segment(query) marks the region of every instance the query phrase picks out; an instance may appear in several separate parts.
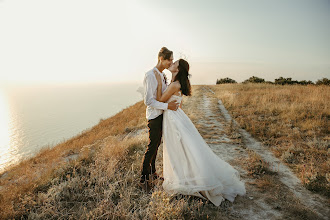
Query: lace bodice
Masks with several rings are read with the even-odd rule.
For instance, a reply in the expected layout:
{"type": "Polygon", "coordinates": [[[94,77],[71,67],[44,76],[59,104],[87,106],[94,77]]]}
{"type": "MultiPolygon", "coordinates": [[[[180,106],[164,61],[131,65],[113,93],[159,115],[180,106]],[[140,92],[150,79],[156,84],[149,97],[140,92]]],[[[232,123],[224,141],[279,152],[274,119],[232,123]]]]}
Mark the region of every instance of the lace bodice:
{"type": "Polygon", "coordinates": [[[172,95],[167,102],[168,103],[174,100],[178,103],[181,103],[183,96],[182,98],[182,94],[180,90],[179,93],[181,95],[172,95]]]}

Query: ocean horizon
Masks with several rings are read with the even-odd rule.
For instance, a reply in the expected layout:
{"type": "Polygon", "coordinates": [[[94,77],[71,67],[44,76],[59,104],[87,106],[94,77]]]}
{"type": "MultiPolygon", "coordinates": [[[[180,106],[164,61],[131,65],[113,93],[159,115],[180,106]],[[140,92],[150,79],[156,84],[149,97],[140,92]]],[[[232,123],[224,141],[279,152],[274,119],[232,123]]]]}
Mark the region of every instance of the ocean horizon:
{"type": "Polygon", "coordinates": [[[37,154],[41,149],[54,146],[81,133],[99,123],[101,119],[109,118],[124,109],[142,100],[141,87],[143,83],[124,83],[120,84],[104,83],[97,84],[84,84],[62,85],[58,84],[32,85],[19,85],[0,87],[0,130],[1,134],[0,145],[1,152],[0,159],[0,174],[7,167],[13,164],[16,164],[37,154]]]}

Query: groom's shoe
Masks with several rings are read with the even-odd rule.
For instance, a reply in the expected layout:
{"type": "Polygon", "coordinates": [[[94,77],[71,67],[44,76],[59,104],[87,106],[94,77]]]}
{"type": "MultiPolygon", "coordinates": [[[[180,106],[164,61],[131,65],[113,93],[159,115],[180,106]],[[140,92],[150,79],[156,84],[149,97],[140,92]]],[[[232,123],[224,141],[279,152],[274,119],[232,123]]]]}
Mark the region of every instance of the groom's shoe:
{"type": "Polygon", "coordinates": [[[159,179],[160,180],[164,180],[164,178],[160,176],[156,173],[152,173],[154,174],[151,174],[151,179],[154,180],[159,179]]]}
{"type": "Polygon", "coordinates": [[[148,193],[149,193],[152,188],[150,185],[148,180],[144,181],[141,182],[141,180],[138,184],[140,187],[142,189],[148,193]]]}
{"type": "Polygon", "coordinates": [[[140,187],[141,188],[145,191],[149,193],[151,189],[149,178],[148,180],[147,177],[143,175],[142,175],[138,184],[140,187]]]}

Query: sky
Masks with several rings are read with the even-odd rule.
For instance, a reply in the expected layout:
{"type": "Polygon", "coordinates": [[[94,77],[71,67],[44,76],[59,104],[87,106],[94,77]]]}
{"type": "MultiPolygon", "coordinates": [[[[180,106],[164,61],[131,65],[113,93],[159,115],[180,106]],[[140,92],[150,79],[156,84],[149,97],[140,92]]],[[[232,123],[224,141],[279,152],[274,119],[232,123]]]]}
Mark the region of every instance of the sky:
{"type": "MultiPolygon", "coordinates": [[[[68,84],[91,83],[142,83],[145,72],[156,65],[158,52],[163,45],[174,52],[174,59],[185,58],[190,64],[191,84],[215,84],[216,79],[228,77],[240,82],[252,76],[256,76],[272,81],[279,77],[290,77],[296,80],[310,80],[315,81],[324,77],[330,78],[330,0],[324,0],[207,0],[123,0],[119,1],[103,0],[88,1],[84,0],[0,0],[0,85],[15,84],[44,84],[51,83],[68,84]]],[[[170,73],[165,71],[169,78],[170,73]]]]}

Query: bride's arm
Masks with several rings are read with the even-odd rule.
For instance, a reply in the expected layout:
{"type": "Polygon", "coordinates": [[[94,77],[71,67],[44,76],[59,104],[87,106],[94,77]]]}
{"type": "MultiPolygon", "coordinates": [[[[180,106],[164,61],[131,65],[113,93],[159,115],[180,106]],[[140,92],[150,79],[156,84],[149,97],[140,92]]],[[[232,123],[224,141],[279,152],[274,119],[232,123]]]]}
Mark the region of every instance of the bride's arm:
{"type": "Polygon", "coordinates": [[[170,84],[168,88],[167,88],[163,94],[162,93],[162,85],[161,76],[155,71],[154,71],[156,78],[158,82],[157,91],[157,96],[156,100],[162,102],[167,102],[170,97],[175,93],[180,90],[181,85],[177,82],[174,82],[170,84]]]}
{"type": "MultiPolygon", "coordinates": [[[[172,95],[179,91],[180,88],[180,84],[173,82],[175,83],[171,83],[164,93],[161,96],[158,101],[163,102],[167,102],[172,95]]],[[[157,95],[158,97],[158,94],[157,95]]]]}
{"type": "Polygon", "coordinates": [[[160,102],[168,102],[166,101],[170,99],[173,94],[180,90],[180,83],[176,82],[171,83],[162,95],[162,80],[159,74],[155,71],[154,72],[158,83],[157,88],[157,96],[156,100],[160,102]]]}

